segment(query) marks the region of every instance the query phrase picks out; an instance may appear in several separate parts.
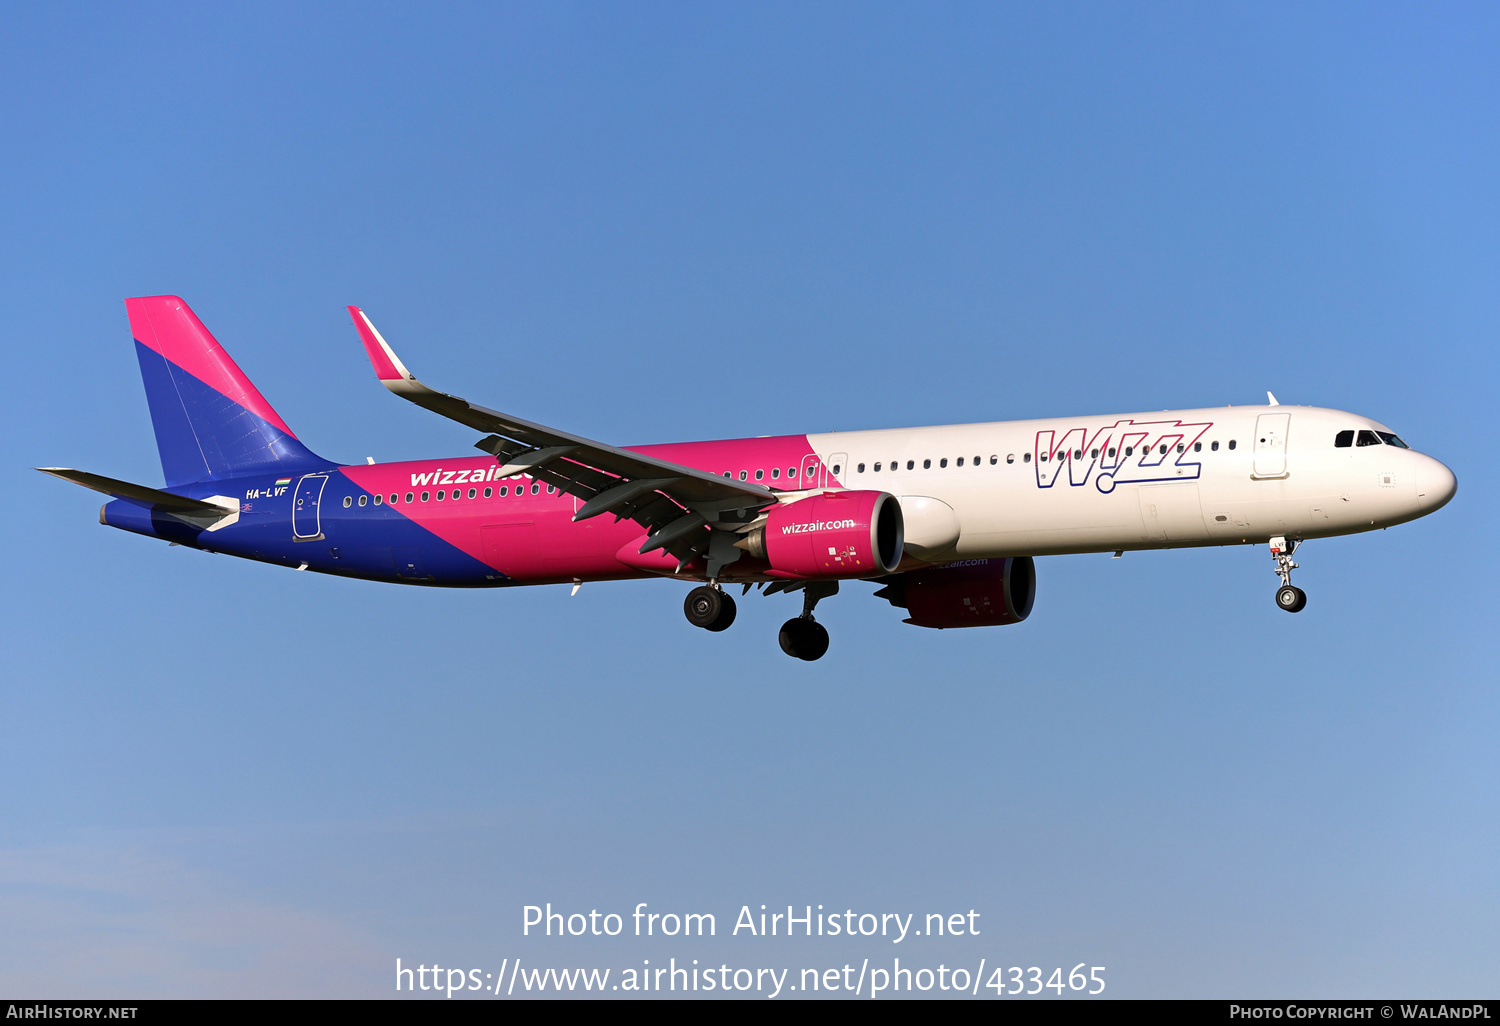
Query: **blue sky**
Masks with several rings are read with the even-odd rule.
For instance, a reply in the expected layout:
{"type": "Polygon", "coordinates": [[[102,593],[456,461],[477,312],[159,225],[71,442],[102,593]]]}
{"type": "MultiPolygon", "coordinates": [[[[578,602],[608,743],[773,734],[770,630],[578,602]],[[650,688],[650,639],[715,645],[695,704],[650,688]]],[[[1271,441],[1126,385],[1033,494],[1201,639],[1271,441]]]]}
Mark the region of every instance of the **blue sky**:
{"type": "Polygon", "coordinates": [[[389,994],[394,960],[497,969],[502,958],[620,967],[673,957],[803,967],[892,954],[874,943],[523,939],[521,906],[714,911],[725,929],[743,903],[908,912],[981,910],[983,935],[912,947],[913,960],[1105,967],[1113,996],[1493,995],[1500,927],[1493,452],[1483,440],[1494,406],[1500,270],[1500,18],[1490,5],[297,5],[47,5],[10,7],[0,39],[0,328],[12,380],[0,441],[12,575],[0,598],[0,990],[37,995],[346,995],[389,994]],[[1275,610],[1270,558],[1254,548],[1044,559],[1033,618],[1015,627],[957,633],[915,630],[860,584],[819,607],[834,647],[815,665],[787,660],[773,640],[794,599],[746,599],[732,631],[710,637],[682,620],[682,587],[661,581],[474,594],[332,580],[184,550],[98,527],[93,497],[28,468],[63,464],[155,485],[159,467],[121,299],[170,292],[185,297],[300,437],[324,456],[349,461],[465,454],[472,434],[387,395],[373,379],[342,306],[360,304],[424,380],[486,404],[618,444],[1240,403],[1279,399],[1368,413],[1456,470],[1459,496],[1436,516],[1386,532],[1306,545],[1297,579],[1311,599],[1297,618],[1275,610]]]}

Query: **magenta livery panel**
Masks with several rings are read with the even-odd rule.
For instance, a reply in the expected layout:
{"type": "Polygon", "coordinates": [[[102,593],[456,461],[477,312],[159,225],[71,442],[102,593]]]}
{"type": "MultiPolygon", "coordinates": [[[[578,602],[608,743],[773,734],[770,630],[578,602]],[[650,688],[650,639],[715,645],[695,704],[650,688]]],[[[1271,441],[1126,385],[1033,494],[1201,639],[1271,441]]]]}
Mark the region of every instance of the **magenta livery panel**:
{"type": "Polygon", "coordinates": [[[1449,469],[1366,416],[1315,407],[1246,406],[620,447],[522,419],[430,388],[409,371],[362,309],[347,308],[377,378],[391,392],[478,433],[477,456],[395,463],[339,464],[316,455],[301,442],[180,297],[156,296],[125,301],[165,477],[160,489],[57,466],[44,471],[111,496],[99,513],[105,525],[199,549],[351,578],[430,586],[489,587],[659,577],[690,582],[683,609],[693,626],[722,632],[737,616],[729,584],[800,596],[802,612],[782,625],[778,640],[785,652],[804,661],[822,657],[830,642],[813,609],[848,581],[865,581],[911,625],[942,629],[1016,624],[1030,616],[1036,592],[1034,556],[1212,545],[1266,545],[1278,576],[1277,607],[1297,613],[1307,596],[1291,584],[1292,554],[1304,541],[1387,527],[1428,514],[1452,499],[1457,483],[1449,469]]]}

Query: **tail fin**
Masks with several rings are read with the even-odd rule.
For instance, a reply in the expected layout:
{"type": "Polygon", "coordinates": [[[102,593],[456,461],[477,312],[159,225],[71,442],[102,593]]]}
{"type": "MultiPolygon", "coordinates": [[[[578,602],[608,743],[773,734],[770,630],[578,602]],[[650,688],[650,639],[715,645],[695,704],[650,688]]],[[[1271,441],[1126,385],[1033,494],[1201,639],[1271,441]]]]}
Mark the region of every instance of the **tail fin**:
{"type": "Polygon", "coordinates": [[[328,469],[334,465],[305,448],[181,298],[173,296],[127,298],[126,307],[137,351],[167,487],[260,472],[292,472],[328,469]]]}

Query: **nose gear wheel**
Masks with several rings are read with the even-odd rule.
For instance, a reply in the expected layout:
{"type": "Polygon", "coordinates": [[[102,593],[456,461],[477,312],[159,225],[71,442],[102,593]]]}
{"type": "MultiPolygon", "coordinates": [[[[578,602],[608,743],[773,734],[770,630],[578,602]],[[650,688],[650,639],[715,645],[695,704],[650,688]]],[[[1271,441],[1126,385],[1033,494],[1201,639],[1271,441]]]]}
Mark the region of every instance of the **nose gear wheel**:
{"type": "Polygon", "coordinates": [[[1290,541],[1283,537],[1275,537],[1270,540],[1271,553],[1276,565],[1275,571],[1282,581],[1282,585],[1276,593],[1276,603],[1279,608],[1292,613],[1299,612],[1305,607],[1307,600],[1305,592],[1291,584],[1291,570],[1298,568],[1298,564],[1292,560],[1292,555],[1300,543],[1294,540],[1290,541]]]}

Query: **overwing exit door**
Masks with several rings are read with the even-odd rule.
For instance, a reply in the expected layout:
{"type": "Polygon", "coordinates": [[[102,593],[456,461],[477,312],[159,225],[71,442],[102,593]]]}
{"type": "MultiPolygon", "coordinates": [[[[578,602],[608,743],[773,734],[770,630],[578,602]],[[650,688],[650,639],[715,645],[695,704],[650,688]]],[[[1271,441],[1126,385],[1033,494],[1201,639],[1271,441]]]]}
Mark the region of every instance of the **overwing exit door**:
{"type": "Polygon", "coordinates": [[[796,487],[800,489],[814,489],[820,487],[819,479],[821,467],[821,459],[815,455],[809,455],[804,458],[802,465],[801,477],[796,487]]]}
{"type": "Polygon", "coordinates": [[[847,453],[834,453],[826,459],[826,475],[823,483],[825,487],[830,487],[836,480],[841,486],[844,482],[847,471],[847,453]]]}
{"type": "Polygon", "coordinates": [[[1261,414],[1257,419],[1253,453],[1253,476],[1257,478],[1277,478],[1286,476],[1286,451],[1290,414],[1284,413],[1261,414]]]}
{"type": "Polygon", "coordinates": [[[327,481],[327,475],[305,475],[298,483],[294,492],[293,521],[294,540],[299,541],[319,540],[323,537],[320,525],[319,505],[322,493],[327,481]]]}

